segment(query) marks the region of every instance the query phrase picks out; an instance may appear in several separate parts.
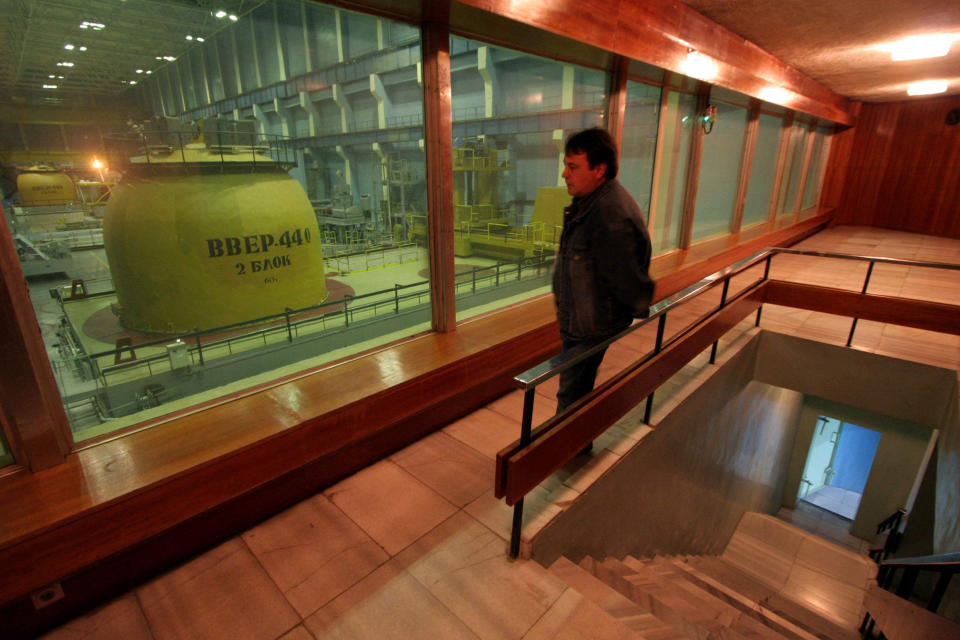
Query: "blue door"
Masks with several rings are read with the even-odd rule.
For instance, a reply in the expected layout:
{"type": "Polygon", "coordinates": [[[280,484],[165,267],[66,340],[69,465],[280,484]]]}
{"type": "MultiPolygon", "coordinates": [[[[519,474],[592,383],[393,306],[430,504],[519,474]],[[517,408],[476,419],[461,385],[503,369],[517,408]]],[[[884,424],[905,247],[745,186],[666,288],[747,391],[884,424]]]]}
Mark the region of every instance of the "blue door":
{"type": "Polygon", "coordinates": [[[834,475],[830,483],[831,486],[843,488],[862,494],[868,477],[881,435],[880,432],[844,422],[833,465],[834,475]]]}

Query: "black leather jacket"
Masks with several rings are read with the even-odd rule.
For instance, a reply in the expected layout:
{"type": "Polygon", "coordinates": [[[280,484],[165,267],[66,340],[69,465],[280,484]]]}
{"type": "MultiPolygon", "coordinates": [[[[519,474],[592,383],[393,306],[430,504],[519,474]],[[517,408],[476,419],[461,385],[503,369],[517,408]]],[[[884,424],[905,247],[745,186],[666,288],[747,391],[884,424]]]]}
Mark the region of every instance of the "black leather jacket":
{"type": "Polygon", "coordinates": [[[577,340],[608,337],[626,328],[637,317],[645,317],[654,292],[654,283],[648,274],[651,255],[651,242],[639,206],[617,179],[609,179],[588,196],[574,199],[564,213],[564,225],[553,278],[553,283],[559,328],[563,339],[577,340]]]}

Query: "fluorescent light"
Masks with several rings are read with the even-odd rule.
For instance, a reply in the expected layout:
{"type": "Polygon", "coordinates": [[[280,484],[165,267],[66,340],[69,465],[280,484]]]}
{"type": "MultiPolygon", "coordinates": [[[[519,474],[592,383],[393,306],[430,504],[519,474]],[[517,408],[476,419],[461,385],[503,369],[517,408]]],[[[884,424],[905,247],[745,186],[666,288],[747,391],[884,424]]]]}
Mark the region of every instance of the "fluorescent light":
{"type": "Polygon", "coordinates": [[[188,34],[188,35],[185,36],[185,39],[189,41],[192,40],[193,40],[193,36],[188,34]]]}
{"type": "Polygon", "coordinates": [[[946,80],[930,80],[911,83],[907,88],[907,94],[912,96],[923,95],[929,95],[943,93],[947,90],[948,84],[946,80]]]}
{"type": "Polygon", "coordinates": [[[51,74],[47,76],[49,77],[47,78],[54,79],[56,76],[52,74],[51,74]]]}
{"type": "Polygon", "coordinates": [[[65,61],[60,61],[62,62],[57,62],[57,66],[66,67],[71,67],[75,66],[73,62],[65,61]]]}
{"type": "Polygon", "coordinates": [[[227,17],[232,21],[237,21],[238,19],[237,15],[231,14],[227,17]]]}
{"type": "Polygon", "coordinates": [[[136,85],[138,81],[132,80],[128,82],[130,83],[128,84],[132,85],[136,85]]]}
{"type": "Polygon", "coordinates": [[[146,70],[145,73],[149,75],[150,74],[153,72],[150,70],[146,70]]]}
{"type": "Polygon", "coordinates": [[[64,49],[69,50],[73,50],[75,47],[75,45],[71,44],[65,44],[64,47],[64,49]]]}
{"type": "Polygon", "coordinates": [[[101,30],[105,28],[105,25],[102,23],[87,21],[83,21],[78,27],[82,29],[86,29],[90,28],[96,30],[101,30]]]}
{"type": "Polygon", "coordinates": [[[223,18],[227,16],[227,12],[223,10],[219,10],[214,14],[216,18],[223,18]]]}
{"type": "Polygon", "coordinates": [[[709,80],[715,77],[718,72],[717,64],[710,57],[692,50],[687,55],[683,65],[683,73],[689,76],[703,80],[709,80]]]}
{"type": "Polygon", "coordinates": [[[136,69],[134,73],[141,74],[143,73],[143,69],[136,69]]]}
{"type": "Polygon", "coordinates": [[[195,39],[199,42],[203,42],[206,40],[202,37],[199,36],[195,39]]]}
{"type": "Polygon", "coordinates": [[[890,45],[892,60],[899,61],[922,59],[946,56],[949,51],[954,38],[953,34],[929,34],[931,35],[913,36],[905,38],[890,45]]]}
{"type": "Polygon", "coordinates": [[[58,85],[54,84],[43,84],[43,88],[46,89],[57,89],[58,87],[58,85]]]}
{"type": "Polygon", "coordinates": [[[78,50],[82,52],[87,51],[87,47],[85,46],[80,46],[78,50]]]}

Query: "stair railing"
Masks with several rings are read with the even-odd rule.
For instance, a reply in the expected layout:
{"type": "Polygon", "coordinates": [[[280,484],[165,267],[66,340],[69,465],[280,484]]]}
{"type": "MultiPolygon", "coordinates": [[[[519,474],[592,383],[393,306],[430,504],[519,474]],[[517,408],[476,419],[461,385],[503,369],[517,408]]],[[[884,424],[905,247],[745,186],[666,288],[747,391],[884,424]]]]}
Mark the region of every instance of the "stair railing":
{"type": "Polygon", "coordinates": [[[746,316],[756,310],[755,326],[759,326],[764,302],[849,316],[853,319],[846,345],[851,345],[859,318],[960,335],[960,306],[867,294],[876,263],[960,271],[960,264],[941,263],[768,247],[715,273],[652,306],[648,316],[612,338],[584,351],[574,350],[560,354],[514,377],[514,384],[525,392],[520,438],[497,453],[494,494],[514,507],[509,553],[514,559],[519,555],[524,495],[573,457],[638,403],[636,398],[646,398],[644,422],[649,423],[654,391],[708,346],[712,346],[710,364],[714,364],[719,338],[746,316]],[[658,330],[654,349],[560,414],[533,429],[532,422],[536,387],[577,363],[657,320],[658,330]],[[868,262],[869,266],[860,292],[769,279],[772,259],[778,253],[868,262]],[[667,313],[720,284],[723,288],[719,306],[663,342],[667,313]],[[728,299],[729,279],[765,261],[763,276],[728,299]]]}
{"type": "MultiPolygon", "coordinates": [[[[952,553],[885,560],[880,565],[877,576],[877,582],[880,587],[887,590],[908,601],[916,595],[914,590],[919,576],[923,573],[936,575],[936,581],[925,607],[928,611],[936,613],[943,599],[953,575],[960,571],[960,551],[952,553]],[[899,574],[899,581],[894,580],[899,574]]],[[[876,612],[871,612],[868,608],[859,630],[864,638],[874,638],[878,634],[885,637],[877,626],[876,612]]]]}
{"type": "Polygon", "coordinates": [[[883,536],[883,544],[877,547],[871,548],[868,555],[879,564],[888,558],[890,554],[895,553],[899,547],[899,544],[902,538],[904,525],[904,520],[907,515],[907,511],[902,507],[877,524],[876,531],[877,536],[883,536]]]}

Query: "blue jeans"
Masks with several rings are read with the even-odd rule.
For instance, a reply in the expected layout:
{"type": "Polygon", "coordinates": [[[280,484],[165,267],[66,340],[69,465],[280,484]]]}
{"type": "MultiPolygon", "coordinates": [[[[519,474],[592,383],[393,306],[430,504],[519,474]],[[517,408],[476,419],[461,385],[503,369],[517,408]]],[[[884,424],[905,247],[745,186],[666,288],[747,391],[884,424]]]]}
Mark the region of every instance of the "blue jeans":
{"type": "MultiPolygon", "coordinates": [[[[561,372],[557,397],[557,413],[561,412],[592,391],[596,380],[597,372],[605,354],[605,348],[561,372]]],[[[606,337],[595,339],[578,340],[562,339],[562,353],[583,352],[604,341],[606,337]]]]}

